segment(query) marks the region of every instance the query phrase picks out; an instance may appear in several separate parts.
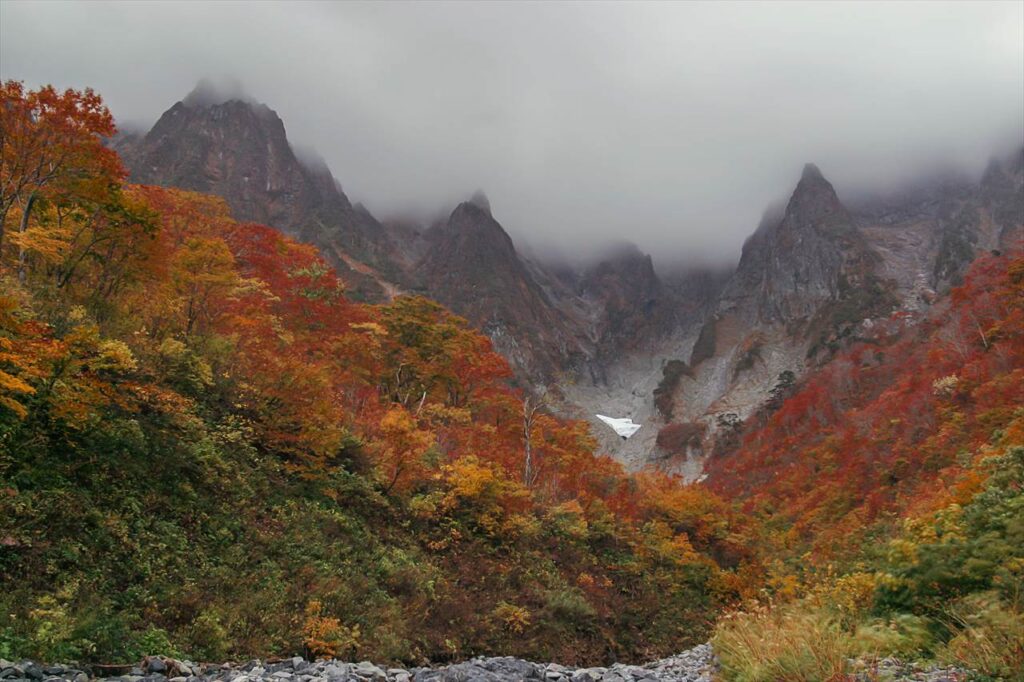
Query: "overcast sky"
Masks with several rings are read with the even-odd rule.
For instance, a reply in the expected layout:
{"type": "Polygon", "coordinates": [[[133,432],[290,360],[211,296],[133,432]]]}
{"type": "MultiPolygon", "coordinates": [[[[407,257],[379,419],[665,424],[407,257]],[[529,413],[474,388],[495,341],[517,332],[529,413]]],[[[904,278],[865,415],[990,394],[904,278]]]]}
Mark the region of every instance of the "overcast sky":
{"type": "Polygon", "coordinates": [[[149,124],[205,76],[232,76],[282,116],[293,144],[315,149],[328,163],[352,200],[364,202],[379,218],[397,212],[429,213],[483,188],[497,218],[518,239],[586,252],[605,240],[630,239],[662,261],[704,257],[734,259],[768,203],[791,192],[804,162],[815,161],[841,194],[880,189],[953,163],[977,172],[991,155],[1024,142],[1024,2],[910,3],[627,3],[288,3],[26,2],[0,2],[0,77],[98,90],[120,121],[149,124]]]}

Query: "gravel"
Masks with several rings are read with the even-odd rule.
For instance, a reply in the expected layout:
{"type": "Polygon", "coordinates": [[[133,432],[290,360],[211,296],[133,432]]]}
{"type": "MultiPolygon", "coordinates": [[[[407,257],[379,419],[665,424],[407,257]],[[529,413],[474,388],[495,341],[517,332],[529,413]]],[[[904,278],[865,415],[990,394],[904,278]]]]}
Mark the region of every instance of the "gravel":
{"type": "MultiPolygon", "coordinates": [[[[541,664],[510,657],[480,657],[447,666],[402,668],[376,665],[368,661],[354,663],[331,659],[310,662],[298,657],[276,661],[252,660],[244,663],[202,664],[165,657],[148,657],[138,665],[110,666],[43,665],[30,661],[11,662],[0,659],[0,682],[89,682],[94,679],[112,682],[652,682],[712,682],[717,666],[710,644],[702,644],[676,655],[642,665],[615,664],[605,667],[567,667],[555,663],[541,664]]],[[[969,676],[963,669],[920,666],[885,657],[878,661],[851,661],[852,679],[858,682],[964,682],[969,676]]]]}

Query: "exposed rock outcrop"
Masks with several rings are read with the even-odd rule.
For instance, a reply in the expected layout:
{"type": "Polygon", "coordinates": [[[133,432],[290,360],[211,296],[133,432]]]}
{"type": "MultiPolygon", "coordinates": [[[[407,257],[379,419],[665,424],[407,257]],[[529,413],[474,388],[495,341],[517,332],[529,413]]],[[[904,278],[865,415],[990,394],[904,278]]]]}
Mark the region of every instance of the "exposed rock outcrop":
{"type": "Polygon", "coordinates": [[[319,246],[327,258],[342,272],[354,296],[380,300],[388,287],[382,281],[400,279],[391,260],[396,247],[379,224],[367,211],[353,207],[322,159],[298,160],[288,140],[283,122],[273,109],[245,98],[221,99],[203,82],[194,92],[168,109],[145,136],[126,136],[113,143],[126,161],[132,182],[168,186],[218,195],[226,199],[236,219],[267,224],[319,246]]]}
{"type": "Polygon", "coordinates": [[[457,206],[445,223],[434,226],[424,235],[428,246],[425,254],[415,267],[413,275],[425,293],[468,319],[491,338],[497,350],[503,354],[520,374],[542,382],[561,373],[576,371],[588,360],[590,354],[581,319],[559,311],[520,258],[510,237],[491,214],[489,204],[478,196],[457,206]]]}

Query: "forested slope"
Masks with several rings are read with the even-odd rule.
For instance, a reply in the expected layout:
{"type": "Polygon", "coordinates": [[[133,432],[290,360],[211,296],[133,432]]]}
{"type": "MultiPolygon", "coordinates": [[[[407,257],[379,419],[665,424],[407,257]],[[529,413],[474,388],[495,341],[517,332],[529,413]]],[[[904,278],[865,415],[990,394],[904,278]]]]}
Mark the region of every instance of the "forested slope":
{"type": "Polygon", "coordinates": [[[110,114],[93,92],[33,91],[11,82],[3,85],[3,220],[0,268],[0,656],[127,661],[147,653],[179,651],[203,659],[303,652],[413,661],[442,660],[491,651],[571,662],[651,657],[704,639],[718,608],[751,590],[759,570],[746,523],[715,495],[654,475],[628,476],[610,459],[595,456],[586,426],[540,413],[524,424],[523,396],[508,388],[509,368],[485,337],[425,298],[399,298],[387,305],[354,305],[317,251],[265,226],[235,222],[221,199],[182,191],[126,185],[118,157],[100,142],[114,132],[110,114]]]}

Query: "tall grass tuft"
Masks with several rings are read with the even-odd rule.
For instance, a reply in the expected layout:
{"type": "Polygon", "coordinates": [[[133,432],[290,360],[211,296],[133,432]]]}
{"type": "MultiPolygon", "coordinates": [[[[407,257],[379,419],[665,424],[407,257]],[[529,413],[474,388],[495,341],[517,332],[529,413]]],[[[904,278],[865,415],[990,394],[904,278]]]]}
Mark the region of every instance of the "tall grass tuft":
{"type": "Polygon", "coordinates": [[[721,662],[723,678],[737,682],[839,682],[846,679],[846,637],[836,619],[821,610],[801,610],[797,608],[763,606],[748,612],[728,616],[720,624],[711,642],[721,662]]]}
{"type": "Polygon", "coordinates": [[[992,593],[973,595],[950,608],[949,618],[957,634],[946,645],[939,658],[998,680],[1011,680],[1015,682],[1024,682],[1024,613],[1018,604],[1008,604],[992,593]]]}

